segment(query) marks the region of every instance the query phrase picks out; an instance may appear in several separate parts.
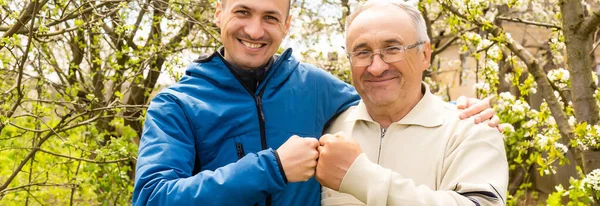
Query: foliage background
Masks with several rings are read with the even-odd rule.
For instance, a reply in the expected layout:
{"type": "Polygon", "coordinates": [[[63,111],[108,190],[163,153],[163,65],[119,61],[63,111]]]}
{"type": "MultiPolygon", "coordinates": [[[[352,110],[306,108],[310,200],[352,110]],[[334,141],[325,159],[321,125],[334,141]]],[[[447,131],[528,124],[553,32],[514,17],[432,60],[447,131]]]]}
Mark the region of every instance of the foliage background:
{"type": "MultiPolygon", "coordinates": [[[[0,178],[0,205],[79,205],[83,204],[130,205],[137,150],[145,109],[153,93],[178,80],[187,64],[201,53],[210,53],[220,46],[218,29],[212,21],[215,0],[61,0],[14,1],[0,0],[0,178]]],[[[474,89],[479,98],[495,97],[494,108],[507,126],[504,132],[510,169],[509,205],[584,205],[597,204],[600,197],[600,163],[600,143],[598,79],[595,73],[600,19],[600,7],[596,0],[491,0],[412,0],[425,14],[434,51],[431,68],[426,72],[424,80],[441,96],[451,100],[456,88],[474,89]],[[521,31],[514,39],[512,31],[521,31]],[[455,74],[448,80],[448,72],[455,74]]],[[[343,31],[345,18],[356,4],[356,0],[294,0],[292,13],[295,17],[292,31],[282,47],[294,47],[296,55],[329,71],[346,81],[350,82],[349,66],[343,50],[343,31]]]]}

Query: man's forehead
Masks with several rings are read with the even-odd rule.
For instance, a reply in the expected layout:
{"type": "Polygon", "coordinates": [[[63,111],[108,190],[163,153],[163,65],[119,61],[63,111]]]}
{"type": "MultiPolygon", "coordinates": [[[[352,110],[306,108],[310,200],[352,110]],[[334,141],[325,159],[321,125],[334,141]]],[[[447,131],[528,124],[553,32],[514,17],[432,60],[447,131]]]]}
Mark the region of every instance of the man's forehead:
{"type": "Polygon", "coordinates": [[[347,40],[352,49],[356,45],[365,43],[370,44],[398,43],[403,44],[413,38],[416,32],[413,21],[406,12],[398,12],[398,9],[380,8],[370,8],[357,16],[353,22],[349,25],[347,35],[348,33],[347,40]]]}
{"type": "Polygon", "coordinates": [[[290,2],[289,0],[225,0],[221,1],[228,7],[237,7],[242,5],[246,7],[248,7],[252,9],[262,9],[269,10],[276,9],[284,11],[288,9],[288,6],[290,2]]]}

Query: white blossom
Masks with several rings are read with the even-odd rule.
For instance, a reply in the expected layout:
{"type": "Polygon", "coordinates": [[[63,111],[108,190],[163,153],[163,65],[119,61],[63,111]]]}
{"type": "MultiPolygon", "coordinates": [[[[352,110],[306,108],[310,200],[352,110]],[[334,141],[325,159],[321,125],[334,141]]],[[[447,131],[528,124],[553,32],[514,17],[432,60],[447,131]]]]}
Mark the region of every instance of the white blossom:
{"type": "Polygon", "coordinates": [[[552,70],[550,71],[547,76],[548,76],[548,79],[560,89],[565,89],[568,87],[568,83],[570,80],[570,75],[569,71],[563,68],[558,68],[560,69],[552,70]]]}
{"type": "Polygon", "coordinates": [[[570,116],[568,120],[569,125],[574,126],[576,122],[576,120],[574,116],[570,116]]]}
{"type": "Polygon", "coordinates": [[[517,12],[521,13],[527,11],[528,7],[528,3],[525,1],[516,1],[513,7],[517,12]]]}
{"type": "Polygon", "coordinates": [[[488,68],[495,72],[498,72],[499,68],[498,64],[495,61],[491,60],[487,60],[486,63],[487,68],[488,68]]]}
{"type": "MultiPolygon", "coordinates": [[[[555,91],[553,92],[556,98],[560,101],[562,99],[559,92],[557,91],[555,91]]],[[[562,103],[561,101],[560,103],[562,103]]]]}
{"type": "Polygon", "coordinates": [[[586,176],[582,181],[582,185],[583,185],[597,191],[600,190],[600,169],[596,169],[594,170],[588,174],[586,176]]]}
{"type": "Polygon", "coordinates": [[[534,120],[532,119],[528,121],[522,126],[526,128],[531,128],[537,124],[538,123],[534,120]]]}
{"type": "Polygon", "coordinates": [[[512,40],[512,37],[510,33],[509,32],[505,32],[505,39],[510,40],[512,40]]]}
{"type": "Polygon", "coordinates": [[[513,73],[508,73],[506,74],[505,75],[505,79],[504,77],[505,82],[511,83],[513,81],[514,77],[513,73]]]}
{"type": "Polygon", "coordinates": [[[529,87],[529,92],[533,94],[537,93],[537,89],[535,87],[531,87],[530,89],[529,87]]]}
{"type": "Polygon", "coordinates": [[[514,133],[515,131],[514,126],[511,124],[505,123],[507,124],[503,124],[503,132],[508,133],[514,133]]]}
{"type": "Polygon", "coordinates": [[[560,42],[560,40],[556,37],[552,37],[549,43],[550,45],[554,45],[556,48],[556,49],[560,51],[560,50],[564,50],[565,49],[565,45],[564,42],[560,42]]]}
{"type": "Polygon", "coordinates": [[[568,151],[568,149],[566,145],[556,142],[554,144],[555,148],[563,154],[566,154],[568,151]]]}
{"type": "Polygon", "coordinates": [[[551,125],[555,125],[556,123],[554,118],[552,117],[554,116],[550,116],[547,120],[546,118],[546,124],[551,125]]]}
{"type": "Polygon", "coordinates": [[[481,47],[484,48],[485,48],[493,44],[493,42],[488,39],[483,39],[481,42],[481,47]]]}
{"type": "Polygon", "coordinates": [[[488,49],[487,54],[489,57],[497,60],[501,58],[501,54],[502,52],[499,46],[498,45],[494,45],[489,48],[491,49],[488,49]]]}
{"type": "Polygon", "coordinates": [[[536,137],[536,142],[538,146],[538,147],[542,148],[546,146],[548,143],[549,139],[550,138],[546,136],[541,134],[537,134],[536,137]]]}
{"type": "Polygon", "coordinates": [[[515,96],[514,96],[509,92],[503,92],[499,94],[499,95],[502,100],[509,100],[513,101],[515,100],[515,96]]]}
{"type": "Polygon", "coordinates": [[[558,65],[564,63],[564,57],[562,55],[553,53],[554,55],[553,62],[558,65]]]}
{"type": "Polygon", "coordinates": [[[513,112],[521,112],[521,113],[525,111],[524,107],[520,106],[522,105],[517,104],[513,104],[511,108],[513,112]]]}

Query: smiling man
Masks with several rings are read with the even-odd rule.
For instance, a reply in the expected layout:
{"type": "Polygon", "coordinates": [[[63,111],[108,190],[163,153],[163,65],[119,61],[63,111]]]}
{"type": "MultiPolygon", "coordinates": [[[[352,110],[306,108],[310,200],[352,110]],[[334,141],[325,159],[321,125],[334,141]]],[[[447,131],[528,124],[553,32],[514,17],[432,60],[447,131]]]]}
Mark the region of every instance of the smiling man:
{"type": "MultiPolygon", "coordinates": [[[[289,0],[226,0],[216,5],[215,21],[220,28],[223,47],[211,55],[200,58],[189,66],[181,80],[155,96],[149,106],[139,148],[133,200],[133,205],[320,205],[320,184],[313,178],[318,156],[317,147],[319,143],[315,137],[320,137],[324,126],[333,117],[358,102],[359,98],[354,88],[315,66],[298,62],[292,55],[292,50],[288,49],[280,55],[275,54],[288,30],[291,21],[289,0]]],[[[489,107],[484,102],[464,112],[468,114],[478,113],[489,107]]],[[[479,116],[483,119],[489,119],[494,113],[484,112],[479,116]]]]}
{"type": "Polygon", "coordinates": [[[401,1],[369,1],[357,7],[353,14],[347,18],[346,41],[352,67],[353,82],[362,99],[358,106],[352,107],[338,117],[328,129],[326,134],[320,138],[319,156],[316,177],[324,185],[322,205],[445,205],[505,205],[508,180],[508,167],[502,135],[496,130],[486,126],[474,124],[472,120],[459,120],[457,108],[433,95],[421,80],[423,71],[428,68],[431,56],[430,45],[423,18],[416,8],[401,1]]]}

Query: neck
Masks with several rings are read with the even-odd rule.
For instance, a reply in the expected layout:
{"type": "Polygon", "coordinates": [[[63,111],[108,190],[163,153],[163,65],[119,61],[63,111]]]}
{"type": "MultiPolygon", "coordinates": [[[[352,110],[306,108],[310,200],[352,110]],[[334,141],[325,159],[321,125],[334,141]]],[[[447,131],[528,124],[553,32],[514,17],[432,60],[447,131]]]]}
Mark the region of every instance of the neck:
{"type": "Polygon", "coordinates": [[[393,123],[399,121],[407,115],[418,103],[422,99],[423,95],[420,88],[416,91],[405,95],[399,100],[394,102],[390,104],[382,105],[378,105],[367,101],[363,101],[366,105],[367,110],[372,119],[378,123],[379,123],[382,128],[387,128],[393,123]]]}

